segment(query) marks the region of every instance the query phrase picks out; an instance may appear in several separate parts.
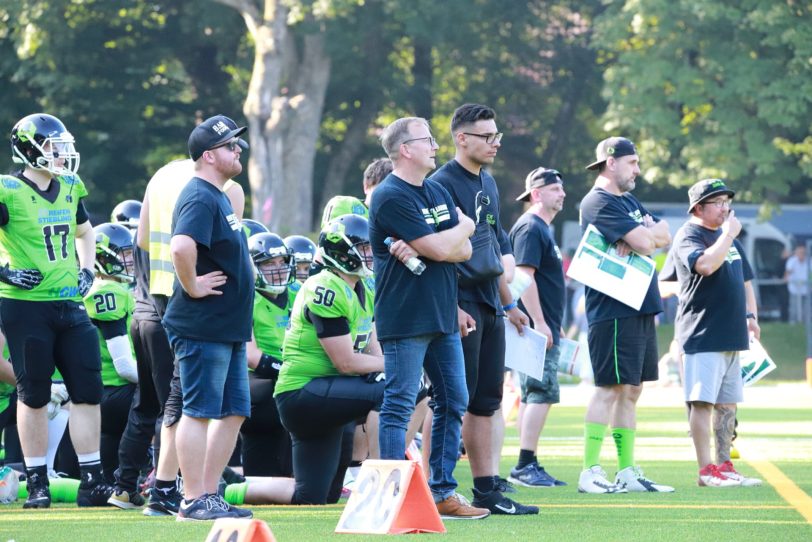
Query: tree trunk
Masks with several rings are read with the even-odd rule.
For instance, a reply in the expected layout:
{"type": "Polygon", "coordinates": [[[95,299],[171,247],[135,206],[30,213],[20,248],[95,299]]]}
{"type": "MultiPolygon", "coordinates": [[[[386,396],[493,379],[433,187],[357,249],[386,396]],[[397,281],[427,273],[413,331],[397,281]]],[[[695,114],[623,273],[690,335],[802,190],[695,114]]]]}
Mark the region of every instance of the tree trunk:
{"type": "Polygon", "coordinates": [[[310,34],[304,34],[301,59],[287,23],[288,9],[282,0],[265,0],[263,14],[251,0],[216,0],[237,10],[242,14],[255,45],[254,65],[243,109],[249,125],[248,137],[251,148],[248,170],[252,206],[250,215],[268,225],[274,231],[283,235],[290,233],[306,234],[310,231],[313,219],[312,190],[313,165],[325,94],[330,74],[330,60],[325,49],[325,34],[321,28],[310,34]]]}

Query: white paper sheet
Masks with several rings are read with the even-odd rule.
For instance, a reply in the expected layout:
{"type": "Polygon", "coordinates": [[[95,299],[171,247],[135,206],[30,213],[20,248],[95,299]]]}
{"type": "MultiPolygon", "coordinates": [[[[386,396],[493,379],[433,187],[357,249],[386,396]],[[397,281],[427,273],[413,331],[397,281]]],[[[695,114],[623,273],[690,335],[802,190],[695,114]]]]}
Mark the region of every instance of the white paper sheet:
{"type": "Polygon", "coordinates": [[[523,329],[524,335],[520,336],[515,326],[505,319],[505,340],[506,344],[505,357],[505,363],[508,368],[524,373],[538,380],[542,380],[543,376],[546,351],[547,337],[527,326],[523,329]]]}

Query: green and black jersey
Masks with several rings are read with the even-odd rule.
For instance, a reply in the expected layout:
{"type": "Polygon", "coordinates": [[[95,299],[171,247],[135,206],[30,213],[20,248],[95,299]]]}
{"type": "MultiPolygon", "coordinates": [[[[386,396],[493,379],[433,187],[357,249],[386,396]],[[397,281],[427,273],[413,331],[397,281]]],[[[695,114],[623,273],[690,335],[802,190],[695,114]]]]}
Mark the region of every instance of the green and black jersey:
{"type": "Polygon", "coordinates": [[[78,176],[58,176],[53,178],[51,187],[47,193],[40,192],[30,184],[14,176],[2,175],[0,179],[0,201],[8,211],[8,222],[0,228],[0,261],[8,262],[10,267],[16,269],[37,269],[43,274],[43,281],[36,287],[29,291],[0,282],[0,297],[31,301],[82,301],[78,289],[78,267],[75,249],[76,217],[80,200],[88,194],[85,186],[78,176]]]}
{"type": "Polygon", "coordinates": [[[295,282],[287,287],[284,306],[280,306],[260,293],[255,294],[253,312],[253,334],[258,347],[261,351],[278,359],[282,359],[282,348],[286,330],[289,326],[290,316],[296,297],[302,286],[300,282],[295,282]]]}
{"type": "MultiPolygon", "coordinates": [[[[286,334],[283,347],[283,364],[275,390],[275,395],[285,392],[300,389],[315,378],[340,374],[320,344],[315,328],[305,315],[305,309],[318,316],[326,319],[346,318],[356,352],[363,350],[368,343],[372,329],[373,315],[373,302],[370,295],[364,295],[364,304],[345,281],[329,269],[325,269],[307,279],[296,299],[291,316],[290,328],[286,334]]],[[[369,290],[364,286],[364,292],[369,290]]]]}
{"type": "MultiPolygon", "coordinates": [[[[84,304],[89,317],[95,323],[111,323],[124,320],[122,327],[126,334],[130,345],[131,355],[135,358],[132,342],[129,332],[130,322],[135,305],[134,297],[128,285],[112,280],[97,277],[84,300],[84,304]]],[[[101,374],[103,385],[108,386],[121,386],[130,383],[117,373],[103,333],[99,328],[98,333],[100,345],[101,361],[101,374]]]]}

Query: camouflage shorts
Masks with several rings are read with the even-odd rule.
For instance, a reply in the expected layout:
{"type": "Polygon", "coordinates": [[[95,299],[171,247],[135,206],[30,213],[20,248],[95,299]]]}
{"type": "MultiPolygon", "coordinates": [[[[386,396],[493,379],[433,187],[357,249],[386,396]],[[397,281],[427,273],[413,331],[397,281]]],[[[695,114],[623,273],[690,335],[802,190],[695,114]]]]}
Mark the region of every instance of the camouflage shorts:
{"type": "Polygon", "coordinates": [[[557,373],[560,350],[559,346],[555,345],[546,353],[545,362],[542,381],[520,373],[521,399],[522,403],[539,404],[556,404],[560,402],[560,393],[557,373]]]}

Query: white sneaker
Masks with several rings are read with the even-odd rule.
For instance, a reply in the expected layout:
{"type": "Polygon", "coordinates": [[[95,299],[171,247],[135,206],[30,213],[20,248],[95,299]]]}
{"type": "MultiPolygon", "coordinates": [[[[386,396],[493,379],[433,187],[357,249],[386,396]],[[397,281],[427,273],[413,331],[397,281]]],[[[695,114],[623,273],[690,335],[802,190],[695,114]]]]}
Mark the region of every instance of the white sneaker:
{"type": "Polygon", "coordinates": [[[582,493],[603,494],[627,493],[627,489],[618,486],[610,482],[606,477],[606,473],[598,464],[582,471],[579,478],[578,491],[582,493]]]}
{"type": "Polygon", "coordinates": [[[644,476],[642,469],[638,466],[630,466],[618,472],[614,483],[630,492],[675,492],[674,487],[656,483],[644,476]]]}
{"type": "Polygon", "coordinates": [[[738,481],[740,486],[747,487],[762,486],[762,480],[757,478],[749,478],[736,471],[731,461],[729,460],[718,466],[718,472],[728,479],[738,481]]]}

